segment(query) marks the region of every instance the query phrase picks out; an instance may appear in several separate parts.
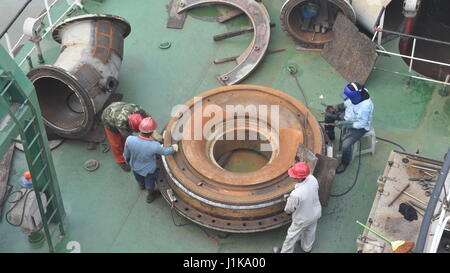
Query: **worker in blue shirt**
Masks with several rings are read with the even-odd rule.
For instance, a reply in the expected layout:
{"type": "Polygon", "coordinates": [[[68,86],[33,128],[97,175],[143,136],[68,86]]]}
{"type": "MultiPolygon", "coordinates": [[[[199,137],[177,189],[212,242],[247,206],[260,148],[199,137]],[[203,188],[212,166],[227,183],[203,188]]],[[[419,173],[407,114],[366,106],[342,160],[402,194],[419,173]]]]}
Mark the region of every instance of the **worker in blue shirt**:
{"type": "MultiPolygon", "coordinates": [[[[341,94],[344,100],[343,106],[337,108],[345,108],[343,120],[338,121],[336,126],[342,129],[346,129],[342,141],[342,157],[341,162],[336,171],[336,173],[342,173],[351,162],[353,145],[365,134],[371,129],[372,118],[374,106],[367,89],[359,83],[351,82],[344,87],[344,92],[341,94]]],[[[338,120],[343,118],[341,116],[338,120]]]]}
{"type": "Polygon", "coordinates": [[[124,151],[123,155],[127,163],[130,165],[134,175],[141,189],[148,191],[147,199],[147,203],[151,203],[159,194],[159,192],[155,190],[155,182],[158,176],[158,171],[156,163],[156,155],[169,155],[178,151],[178,145],[174,144],[170,147],[165,148],[151,137],[152,133],[157,129],[157,123],[150,117],[146,117],[141,122],[139,126],[140,135],[136,136],[130,136],[126,139],[124,151]]]}

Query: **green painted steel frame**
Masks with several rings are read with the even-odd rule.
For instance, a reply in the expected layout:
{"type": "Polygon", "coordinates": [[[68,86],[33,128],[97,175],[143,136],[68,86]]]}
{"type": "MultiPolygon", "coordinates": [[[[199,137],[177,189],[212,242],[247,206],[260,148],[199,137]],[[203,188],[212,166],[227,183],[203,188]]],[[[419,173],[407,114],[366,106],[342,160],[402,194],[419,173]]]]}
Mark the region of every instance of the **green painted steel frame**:
{"type": "Polygon", "coordinates": [[[36,194],[39,210],[43,220],[43,226],[50,252],[54,252],[55,250],[52,240],[52,235],[49,228],[49,223],[55,215],[61,236],[64,235],[64,218],[66,216],[55,170],[51,153],[48,145],[47,136],[36,94],[33,86],[24,73],[10,57],[4,49],[0,46],[0,91],[0,109],[1,117],[6,120],[8,114],[10,119],[0,131],[0,154],[4,154],[13,142],[17,142],[16,135],[20,135],[29,169],[33,178],[33,184],[36,194]],[[49,199],[45,205],[42,203],[40,192],[45,192],[49,199]],[[20,104],[17,110],[13,110],[11,106],[14,103],[20,104]],[[49,211],[53,211],[50,217],[46,217],[49,211]],[[29,118],[24,124],[22,119],[29,118]],[[46,167],[48,171],[45,172],[46,167]]]}

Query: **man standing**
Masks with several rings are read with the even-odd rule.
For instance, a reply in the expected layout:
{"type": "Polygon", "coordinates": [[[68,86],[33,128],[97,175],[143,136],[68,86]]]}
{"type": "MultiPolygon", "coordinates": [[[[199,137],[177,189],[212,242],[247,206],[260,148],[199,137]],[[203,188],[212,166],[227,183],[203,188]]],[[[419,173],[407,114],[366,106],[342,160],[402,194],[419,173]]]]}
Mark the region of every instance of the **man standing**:
{"type": "Polygon", "coordinates": [[[131,166],[134,175],[142,190],[146,189],[148,191],[147,202],[150,203],[156,198],[159,192],[155,190],[155,182],[158,176],[158,170],[156,164],[156,154],[163,155],[169,155],[178,151],[178,145],[176,144],[166,148],[162,147],[161,144],[153,140],[152,134],[156,129],[158,125],[150,116],[142,120],[139,126],[140,135],[136,136],[131,136],[126,139],[124,153],[123,155],[126,161],[131,166]]]}
{"type": "MultiPolygon", "coordinates": [[[[312,174],[311,176],[309,166],[304,162],[298,162],[288,170],[289,176],[295,179],[298,179],[298,182],[288,198],[285,208],[285,213],[292,215],[292,222],[289,228],[281,250],[282,253],[293,253],[295,244],[299,239],[301,247],[304,252],[310,252],[314,242],[317,223],[318,220],[321,216],[321,206],[318,193],[319,187],[317,179],[312,174]]],[[[279,252],[279,248],[275,247],[273,252],[279,252]]]]}
{"type": "MultiPolygon", "coordinates": [[[[149,114],[142,109],[139,105],[125,102],[114,102],[105,108],[101,117],[105,130],[106,134],[116,161],[124,171],[130,171],[130,167],[126,162],[123,156],[123,151],[126,138],[134,132],[139,132],[139,125],[143,118],[149,117],[149,114]]],[[[155,132],[154,136],[158,141],[162,137],[155,132]]]]}
{"type": "Polygon", "coordinates": [[[374,106],[367,89],[359,83],[352,82],[345,86],[343,94],[345,111],[344,120],[338,122],[336,126],[340,127],[342,129],[346,129],[342,142],[342,157],[341,162],[336,171],[336,173],[343,173],[350,162],[352,157],[353,145],[365,134],[370,131],[374,106]]]}

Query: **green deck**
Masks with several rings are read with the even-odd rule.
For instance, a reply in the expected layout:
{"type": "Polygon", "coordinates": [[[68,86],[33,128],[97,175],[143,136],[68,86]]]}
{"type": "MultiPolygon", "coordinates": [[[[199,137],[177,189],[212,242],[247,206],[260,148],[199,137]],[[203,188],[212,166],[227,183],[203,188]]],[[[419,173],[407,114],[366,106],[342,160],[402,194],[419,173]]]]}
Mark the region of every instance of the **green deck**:
{"type": "MultiPolygon", "coordinates": [[[[139,190],[131,173],[124,173],[114,161],[111,151],[103,154],[99,147],[95,151],[87,150],[84,142],[66,140],[64,144],[52,152],[68,217],[67,234],[56,250],[65,253],[68,241],[79,241],[82,252],[271,252],[272,246],[282,245],[288,226],[265,232],[250,234],[233,234],[226,238],[219,238],[217,232],[208,229],[209,238],[199,226],[194,224],[178,227],[173,224],[169,205],[161,198],[150,204],[145,203],[145,193],[139,190]],[[94,172],[86,172],[81,166],[87,159],[98,159],[101,168],[94,172]]],[[[234,63],[216,65],[212,63],[213,59],[239,55],[251,41],[252,33],[219,42],[213,42],[212,35],[244,27],[249,23],[245,17],[223,24],[203,19],[222,14],[225,9],[212,7],[200,8],[190,13],[182,30],[169,29],[165,27],[167,18],[166,5],[169,1],[157,1],[135,0],[131,1],[107,0],[103,4],[93,1],[86,1],[86,9],[91,13],[106,13],[122,16],[130,22],[132,30],[125,42],[125,53],[120,75],[119,92],[124,94],[124,100],[139,103],[163,125],[169,120],[172,107],[177,104],[182,104],[197,94],[220,85],[214,76],[229,71],[234,63]],[[167,50],[158,49],[158,44],[169,40],[173,45],[167,50]]],[[[431,84],[386,72],[380,69],[407,72],[407,67],[398,57],[379,57],[376,67],[367,84],[375,105],[374,124],[377,136],[398,142],[410,152],[420,151],[421,155],[441,160],[450,142],[450,97],[440,97],[438,91],[443,86],[431,84]]],[[[323,95],[327,104],[340,103],[339,93],[346,82],[318,53],[300,52],[295,50],[295,44],[280,30],[279,11],[284,0],[273,0],[264,2],[273,20],[277,25],[272,30],[269,49],[286,48],[284,52],[268,55],[254,73],[242,83],[266,86],[280,90],[303,102],[303,97],[286,68],[288,64],[297,64],[299,80],[308,98],[310,106],[319,120],[323,118],[318,114],[323,110],[319,96],[323,95]]],[[[366,221],[377,187],[376,180],[384,168],[390,151],[397,148],[388,143],[378,142],[375,156],[363,156],[359,181],[350,193],[340,198],[331,198],[320,219],[313,252],[356,252],[355,239],[362,230],[354,220],[366,221]]],[[[0,252],[47,252],[46,246],[38,250],[31,249],[24,234],[4,221],[0,225],[0,252]]],[[[336,177],[332,191],[337,194],[347,189],[353,181],[357,165],[356,159],[345,173],[336,177]]],[[[9,180],[16,185],[19,176],[27,169],[24,155],[16,150],[9,180]]],[[[53,63],[58,53],[58,44],[47,37],[43,43],[44,55],[48,63],[53,63]]],[[[174,213],[176,223],[186,223],[186,219],[180,217],[174,213]]],[[[395,39],[386,47],[395,50],[397,43],[395,39]]]]}

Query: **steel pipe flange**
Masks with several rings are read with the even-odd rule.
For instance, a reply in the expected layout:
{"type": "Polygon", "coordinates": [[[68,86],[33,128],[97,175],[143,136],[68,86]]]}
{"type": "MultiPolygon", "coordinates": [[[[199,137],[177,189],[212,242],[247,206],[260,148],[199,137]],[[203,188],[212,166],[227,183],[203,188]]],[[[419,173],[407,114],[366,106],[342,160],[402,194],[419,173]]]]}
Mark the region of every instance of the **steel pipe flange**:
{"type": "Polygon", "coordinates": [[[53,65],[42,65],[31,70],[27,75],[34,85],[39,102],[45,124],[51,131],[61,136],[69,138],[79,138],[85,136],[93,127],[96,121],[96,114],[100,112],[110,95],[118,87],[118,76],[123,56],[124,39],[130,32],[130,24],[124,19],[117,16],[98,14],[88,14],[67,19],[56,26],[52,34],[55,41],[61,44],[61,52],[56,61],[53,65]]]}
{"type": "Polygon", "coordinates": [[[295,183],[287,174],[287,170],[295,161],[298,146],[302,144],[315,153],[321,153],[323,146],[322,134],[318,122],[306,107],[285,93],[266,87],[250,85],[235,85],[210,90],[199,95],[185,104],[169,122],[164,133],[164,143],[166,147],[178,142],[179,150],[176,154],[162,157],[163,176],[158,181],[158,186],[165,199],[183,216],[201,225],[218,230],[237,233],[262,231],[275,228],[290,222],[290,217],[284,213],[285,195],[293,190],[295,183]]]}
{"type": "Polygon", "coordinates": [[[354,23],[356,20],[356,14],[351,4],[344,0],[328,0],[325,7],[323,1],[320,1],[320,4],[314,4],[318,8],[312,12],[306,12],[305,15],[309,14],[309,16],[304,17],[302,9],[306,5],[313,2],[309,0],[287,0],[282,6],[280,15],[281,25],[285,33],[302,46],[310,48],[323,48],[324,44],[332,41],[333,37],[332,27],[336,18],[338,12],[341,12],[354,23]],[[310,18],[305,18],[310,16],[310,18]]]}

